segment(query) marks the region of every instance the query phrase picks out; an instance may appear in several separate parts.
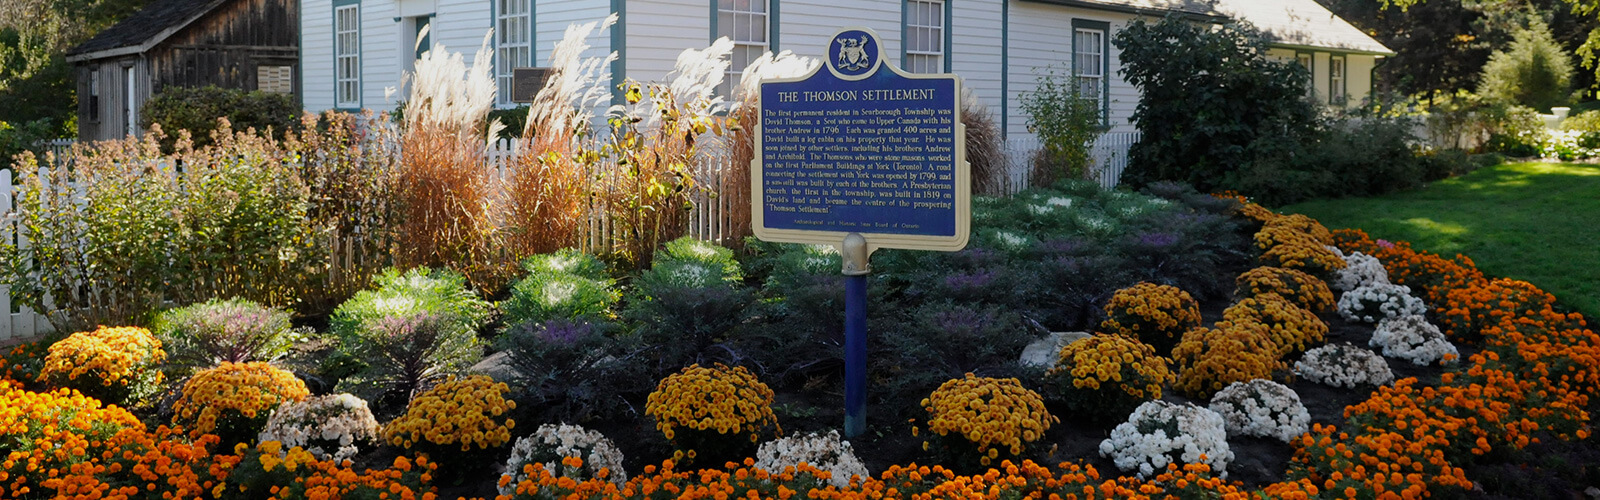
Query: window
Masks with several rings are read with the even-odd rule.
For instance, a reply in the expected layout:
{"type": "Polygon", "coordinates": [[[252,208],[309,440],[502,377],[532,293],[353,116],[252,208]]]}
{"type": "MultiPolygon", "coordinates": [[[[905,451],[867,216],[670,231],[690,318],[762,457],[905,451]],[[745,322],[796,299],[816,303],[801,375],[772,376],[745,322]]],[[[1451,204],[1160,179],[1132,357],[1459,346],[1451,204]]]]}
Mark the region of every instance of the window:
{"type": "Polygon", "coordinates": [[[134,105],[136,93],[135,70],[131,65],[127,65],[122,68],[123,91],[122,95],[125,132],[127,136],[138,136],[138,108],[134,105]]]}
{"type": "Polygon", "coordinates": [[[718,89],[719,94],[731,97],[733,86],[737,84],[745,68],[752,62],[768,51],[769,43],[768,0],[717,0],[717,16],[713,23],[716,29],[716,38],[727,37],[734,42],[734,48],[730,56],[730,63],[727,76],[718,89]]]}
{"type": "Polygon", "coordinates": [[[1344,105],[1346,98],[1346,75],[1345,58],[1341,56],[1330,57],[1329,82],[1329,103],[1333,104],[1344,105]]]}
{"type": "Polygon", "coordinates": [[[528,67],[532,65],[532,13],[530,0],[495,0],[496,11],[495,50],[495,68],[498,88],[497,99],[500,104],[511,104],[511,92],[513,80],[513,69],[521,67],[528,67]]]}
{"type": "Polygon", "coordinates": [[[1081,97],[1101,104],[1101,118],[1104,123],[1108,111],[1107,80],[1106,74],[1108,66],[1106,58],[1108,41],[1106,35],[1110,24],[1103,22],[1073,20],[1072,58],[1072,71],[1081,97]]]}
{"type": "Polygon", "coordinates": [[[267,92],[286,94],[292,93],[292,67],[284,65],[262,65],[257,67],[257,90],[267,92]]]}
{"type": "Polygon", "coordinates": [[[939,73],[944,71],[945,39],[945,4],[943,0],[906,0],[904,16],[904,32],[906,48],[904,68],[915,73],[939,73]]]}
{"type": "Polygon", "coordinates": [[[88,108],[87,113],[88,120],[92,122],[98,122],[100,119],[100,74],[99,70],[90,70],[88,80],[88,94],[89,96],[87,104],[88,108]]]}
{"type": "Polygon", "coordinates": [[[1295,54],[1296,62],[1306,69],[1308,77],[1307,83],[1306,96],[1312,96],[1315,92],[1315,85],[1314,58],[1312,53],[1306,52],[1298,52],[1295,54]]]}
{"type": "Polygon", "coordinates": [[[335,106],[341,108],[359,108],[361,104],[360,73],[360,31],[359,4],[335,6],[334,19],[336,69],[336,79],[335,106]]]}

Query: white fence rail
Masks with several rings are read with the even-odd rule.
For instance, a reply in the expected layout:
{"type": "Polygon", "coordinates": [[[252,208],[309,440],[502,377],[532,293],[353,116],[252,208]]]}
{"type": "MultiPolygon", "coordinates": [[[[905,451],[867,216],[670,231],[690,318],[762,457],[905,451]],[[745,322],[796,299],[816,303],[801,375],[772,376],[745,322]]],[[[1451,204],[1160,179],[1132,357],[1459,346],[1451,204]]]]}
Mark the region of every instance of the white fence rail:
{"type": "MultiPolygon", "coordinates": [[[[700,239],[725,242],[741,223],[734,219],[748,212],[747,208],[732,206],[741,201],[715,193],[731,192],[732,182],[748,182],[730,177],[732,158],[727,148],[716,144],[703,144],[702,157],[696,166],[695,181],[705,188],[695,191],[689,225],[689,235],[700,239]]],[[[1091,174],[1101,185],[1110,188],[1116,186],[1127,165],[1128,149],[1140,139],[1136,133],[1103,134],[1093,145],[1091,174]]],[[[46,316],[15,303],[8,286],[0,285],[0,345],[49,333],[52,328],[46,316]]],[[[1033,154],[1041,147],[1036,139],[1010,141],[1006,146],[1008,166],[1008,195],[1027,187],[1033,154]]],[[[4,234],[17,235],[22,245],[27,243],[13,216],[19,191],[10,169],[0,170],[0,224],[6,224],[4,234]]],[[[502,139],[490,145],[487,154],[491,168],[503,177],[510,170],[511,161],[521,153],[519,142],[502,139]]],[[[611,226],[602,213],[596,213],[589,224],[588,235],[582,239],[585,249],[608,247],[611,226]]],[[[69,155],[72,141],[60,140],[49,143],[51,151],[57,154],[57,164],[47,168],[62,168],[69,155]]],[[[335,252],[345,266],[364,257],[346,252],[335,252]]],[[[341,246],[341,241],[330,241],[329,245],[341,246]]]]}

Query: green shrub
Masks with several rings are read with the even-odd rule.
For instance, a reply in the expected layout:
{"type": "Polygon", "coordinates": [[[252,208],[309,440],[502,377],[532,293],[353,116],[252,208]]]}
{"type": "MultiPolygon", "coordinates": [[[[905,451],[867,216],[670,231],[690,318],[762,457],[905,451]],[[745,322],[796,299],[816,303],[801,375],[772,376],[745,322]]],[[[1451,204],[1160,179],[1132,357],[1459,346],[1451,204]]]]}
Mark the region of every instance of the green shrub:
{"type": "Polygon", "coordinates": [[[529,323],[538,324],[553,319],[577,320],[583,318],[594,320],[609,319],[612,315],[611,309],[620,298],[620,293],[615,290],[613,281],[607,277],[604,264],[592,256],[575,250],[567,249],[555,253],[531,256],[522,263],[529,274],[512,285],[509,298],[502,305],[508,327],[529,323]]]}
{"type": "Polygon", "coordinates": [[[507,363],[514,370],[530,408],[540,413],[538,421],[554,421],[577,422],[607,415],[624,401],[617,396],[630,380],[623,344],[611,336],[612,325],[584,320],[570,320],[557,318],[542,323],[526,322],[513,326],[499,339],[498,345],[508,355],[507,363]]]}
{"type": "Polygon", "coordinates": [[[1600,132],[1600,110],[1591,110],[1569,115],[1561,124],[1562,130],[1574,130],[1584,132],[1600,132]]]}
{"type": "Polygon", "coordinates": [[[404,273],[391,269],[374,278],[377,289],[360,291],[338,307],[330,318],[330,329],[338,338],[339,350],[364,364],[353,377],[341,383],[347,390],[377,404],[398,401],[402,403],[427,383],[468,368],[481,357],[481,347],[476,334],[486,318],[490,306],[465,287],[465,277],[452,271],[417,268],[404,273]]]}
{"type": "Polygon", "coordinates": [[[657,253],[652,266],[634,280],[634,293],[622,315],[629,323],[636,326],[639,341],[651,351],[656,364],[654,376],[663,376],[695,363],[736,362],[745,355],[732,348],[734,330],[747,319],[754,295],[740,283],[741,270],[726,249],[705,243],[680,241],[657,253]]]}
{"type": "Polygon", "coordinates": [[[1542,22],[1536,22],[1528,28],[1516,31],[1512,43],[1504,50],[1495,52],[1484,67],[1477,92],[1488,98],[1530,107],[1541,112],[1570,101],[1572,66],[1571,57],[1554,38],[1548,26],[1542,22]]]}
{"type": "Polygon", "coordinates": [[[168,367],[197,368],[208,368],[222,362],[240,363],[257,361],[268,362],[274,361],[286,355],[302,335],[292,327],[290,312],[264,306],[248,300],[235,298],[226,300],[216,299],[166,311],[157,318],[153,330],[167,352],[168,367]]]}
{"type": "Polygon", "coordinates": [[[1042,72],[1036,71],[1036,89],[1022,95],[1021,102],[1022,110],[1028,114],[1027,126],[1029,131],[1038,135],[1044,145],[1033,160],[1033,170],[1029,180],[1032,186],[1048,186],[1063,179],[1080,179],[1086,177],[1091,160],[1089,155],[1092,143],[1104,129],[1104,112],[1100,100],[1087,98],[1080,94],[1078,83],[1067,73],[1053,65],[1042,72]]]}
{"type": "Polygon", "coordinates": [[[27,151],[31,151],[42,158],[46,148],[40,147],[42,142],[62,136],[61,131],[54,127],[50,119],[40,119],[31,121],[16,123],[0,121],[0,168],[9,168],[15,156],[27,151]]]}
{"type": "Polygon", "coordinates": [[[1541,155],[1541,144],[1546,138],[1547,132],[1537,110],[1524,106],[1497,102],[1479,109],[1479,113],[1484,117],[1490,137],[1483,147],[1485,151],[1505,154],[1514,157],[1532,157],[1541,155]]]}
{"type": "Polygon", "coordinates": [[[211,133],[216,130],[218,118],[227,118],[236,130],[254,129],[261,134],[269,134],[280,139],[298,123],[298,116],[301,112],[292,95],[268,92],[221,88],[216,86],[196,87],[167,86],[145,101],[139,112],[142,127],[148,129],[152,125],[159,125],[168,136],[162,143],[164,148],[172,150],[180,131],[188,131],[196,147],[211,144],[211,133]]]}

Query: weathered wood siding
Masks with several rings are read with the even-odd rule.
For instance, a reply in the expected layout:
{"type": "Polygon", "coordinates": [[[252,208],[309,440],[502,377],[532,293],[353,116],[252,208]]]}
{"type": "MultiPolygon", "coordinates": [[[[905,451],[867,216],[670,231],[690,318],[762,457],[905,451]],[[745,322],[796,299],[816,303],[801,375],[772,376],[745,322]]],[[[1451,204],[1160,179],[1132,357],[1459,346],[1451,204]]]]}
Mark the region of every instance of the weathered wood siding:
{"type": "Polygon", "coordinates": [[[257,66],[298,66],[298,0],[233,0],[224,4],[161,43],[147,53],[156,93],[166,86],[193,87],[215,85],[219,87],[258,90],[257,66]]]}
{"type": "MultiPolygon", "coordinates": [[[[127,104],[131,98],[135,111],[153,93],[146,59],[136,55],[87,61],[78,65],[79,125],[79,139],[86,141],[120,139],[127,135],[129,117],[127,104]],[[91,103],[89,77],[98,69],[99,99],[98,119],[91,119],[89,107],[91,103]],[[133,86],[128,87],[128,74],[132,74],[133,86]]],[[[132,118],[137,121],[137,111],[132,118]]]]}

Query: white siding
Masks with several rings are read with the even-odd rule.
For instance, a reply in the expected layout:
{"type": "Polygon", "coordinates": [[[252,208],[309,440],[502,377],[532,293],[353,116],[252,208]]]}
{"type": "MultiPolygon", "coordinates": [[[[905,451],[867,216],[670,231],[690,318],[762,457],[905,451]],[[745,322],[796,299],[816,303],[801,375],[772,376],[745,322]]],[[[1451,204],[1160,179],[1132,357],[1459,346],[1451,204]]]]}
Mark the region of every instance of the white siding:
{"type": "Polygon", "coordinates": [[[1376,64],[1376,57],[1367,55],[1347,55],[1347,76],[1348,82],[1347,87],[1350,107],[1359,106],[1369,97],[1372,86],[1372,72],[1376,64]]]}
{"type": "Polygon", "coordinates": [[[473,57],[485,42],[485,37],[492,26],[491,16],[492,0],[437,0],[437,8],[434,19],[430,23],[431,41],[445,46],[448,51],[462,53],[467,64],[471,64],[473,57]]]}
{"type": "Polygon", "coordinates": [[[361,98],[362,108],[385,111],[395,109],[397,102],[405,98],[401,94],[386,98],[386,88],[399,88],[401,83],[402,63],[401,55],[410,53],[400,26],[404,23],[393,20],[398,16],[397,5],[391,0],[362,0],[361,5],[362,30],[361,35],[362,94],[361,98]]]}
{"type": "MultiPolygon", "coordinates": [[[[537,66],[547,66],[551,52],[555,44],[560,41],[569,25],[603,21],[611,12],[609,0],[537,0],[537,5],[533,8],[536,26],[534,55],[537,66]]],[[[590,34],[589,42],[592,47],[585,57],[603,57],[610,52],[610,30],[590,34]]],[[[636,22],[641,20],[629,19],[636,22]]]]}
{"type": "Polygon", "coordinates": [[[901,40],[902,0],[862,0],[845,4],[823,0],[779,0],[777,19],[779,23],[778,50],[791,50],[799,55],[816,58],[822,58],[831,42],[830,37],[841,28],[861,26],[870,28],[876,32],[885,52],[898,67],[901,62],[901,40]]]}
{"type": "Polygon", "coordinates": [[[1004,69],[1002,51],[1002,12],[1004,0],[952,0],[946,4],[952,9],[951,46],[947,55],[950,59],[952,72],[963,77],[963,84],[975,94],[981,102],[988,106],[996,120],[1000,119],[1004,100],[1001,94],[1004,69]]]}
{"type": "Polygon", "coordinates": [[[705,49],[711,42],[711,21],[710,6],[703,2],[695,3],[667,0],[629,0],[627,4],[627,77],[646,82],[653,81],[664,81],[669,72],[674,68],[678,55],[686,49],[705,49]]]}
{"type": "Polygon", "coordinates": [[[303,107],[309,111],[318,113],[334,107],[334,64],[332,21],[332,5],[330,0],[301,0],[299,4],[301,25],[301,62],[300,66],[303,107]]]}
{"type": "MultiPolygon", "coordinates": [[[[1109,40],[1125,27],[1134,16],[1126,14],[1017,1],[1013,0],[1010,14],[1011,28],[1010,35],[1009,80],[1007,102],[1009,109],[1008,138],[1021,139],[1031,136],[1026,127],[1028,116],[1020,110],[1021,97],[1037,88],[1035,69],[1043,71],[1052,65],[1056,65],[1060,74],[1067,74],[1071,60],[1072,40],[1072,20],[1077,19],[1110,23],[1109,40]]],[[[1120,67],[1120,51],[1113,43],[1109,43],[1109,121],[1112,126],[1111,132],[1131,132],[1136,129],[1129,121],[1138,102],[1139,96],[1137,89],[1122,78],[1118,71],[1120,67]]]]}

